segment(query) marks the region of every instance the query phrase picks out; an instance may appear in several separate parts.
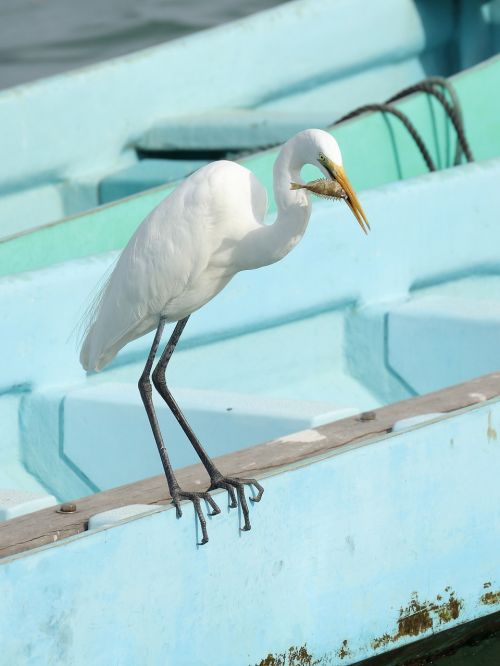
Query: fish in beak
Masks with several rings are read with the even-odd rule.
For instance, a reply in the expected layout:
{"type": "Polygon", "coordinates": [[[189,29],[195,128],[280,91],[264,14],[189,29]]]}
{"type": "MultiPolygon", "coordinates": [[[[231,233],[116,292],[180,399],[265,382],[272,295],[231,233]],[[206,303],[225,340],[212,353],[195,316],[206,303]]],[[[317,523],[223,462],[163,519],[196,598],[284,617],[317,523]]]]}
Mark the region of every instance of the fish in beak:
{"type": "Polygon", "coordinates": [[[331,179],[337,182],[345,193],[344,200],[354,215],[358,223],[365,234],[371,229],[363,209],[353,188],[342,166],[336,164],[331,160],[322,154],[319,159],[320,164],[324,167],[331,179]]]}

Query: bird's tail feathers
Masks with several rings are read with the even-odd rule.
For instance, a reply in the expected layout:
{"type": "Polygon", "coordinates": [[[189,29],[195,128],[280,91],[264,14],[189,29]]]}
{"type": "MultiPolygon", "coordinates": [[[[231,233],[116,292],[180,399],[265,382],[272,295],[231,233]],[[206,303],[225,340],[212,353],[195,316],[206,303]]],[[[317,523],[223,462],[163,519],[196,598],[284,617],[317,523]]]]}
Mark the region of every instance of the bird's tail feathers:
{"type": "Polygon", "coordinates": [[[80,347],[84,341],[97,318],[102,304],[103,298],[110,281],[112,273],[120,256],[117,256],[99,280],[90,294],[89,299],[79,320],[74,327],[69,337],[74,337],[76,341],[76,345],[80,347]]]}

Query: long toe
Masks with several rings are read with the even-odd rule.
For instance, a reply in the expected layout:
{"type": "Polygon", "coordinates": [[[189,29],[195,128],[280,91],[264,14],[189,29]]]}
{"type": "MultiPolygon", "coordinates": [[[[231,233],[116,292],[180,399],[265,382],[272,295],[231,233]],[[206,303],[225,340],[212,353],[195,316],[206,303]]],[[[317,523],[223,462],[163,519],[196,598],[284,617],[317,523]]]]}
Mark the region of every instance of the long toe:
{"type": "Polygon", "coordinates": [[[244,524],[241,531],[249,531],[251,527],[248,505],[245,495],[244,489],[246,485],[257,490],[257,495],[249,497],[251,501],[258,502],[261,500],[264,490],[260,483],[253,479],[249,479],[226,477],[221,476],[212,480],[210,489],[221,488],[227,490],[229,494],[230,500],[229,506],[232,508],[237,507],[235,491],[238,495],[239,503],[242,511],[244,524]]]}
{"type": "Polygon", "coordinates": [[[214,516],[218,514],[221,513],[221,510],[211,495],[207,492],[208,493],[204,493],[204,499],[208,502],[212,509],[212,511],[207,515],[214,516]]]}
{"type": "Polygon", "coordinates": [[[262,497],[264,492],[264,488],[257,481],[252,479],[253,480],[250,480],[251,484],[257,488],[257,495],[255,496],[250,496],[250,500],[255,503],[260,501],[262,497]]]}
{"type": "Polygon", "coordinates": [[[229,500],[229,508],[235,508],[239,505],[237,503],[235,491],[232,485],[224,480],[225,479],[221,478],[214,481],[213,480],[209,489],[210,490],[214,490],[218,488],[226,490],[228,492],[229,500]]]}
{"type": "Polygon", "coordinates": [[[260,502],[264,492],[264,488],[262,486],[257,480],[253,479],[245,479],[233,478],[227,477],[226,481],[235,485],[236,486],[239,484],[248,485],[250,488],[255,487],[257,490],[257,495],[248,497],[253,502],[260,502]]]}
{"type": "Polygon", "coordinates": [[[207,529],[206,520],[201,507],[201,500],[205,500],[211,506],[212,510],[208,515],[212,516],[220,513],[221,511],[218,505],[208,492],[193,492],[179,490],[172,499],[177,511],[177,518],[181,517],[182,513],[179,503],[181,499],[192,501],[198,520],[202,533],[202,538],[198,545],[205,545],[209,540],[207,529]]]}

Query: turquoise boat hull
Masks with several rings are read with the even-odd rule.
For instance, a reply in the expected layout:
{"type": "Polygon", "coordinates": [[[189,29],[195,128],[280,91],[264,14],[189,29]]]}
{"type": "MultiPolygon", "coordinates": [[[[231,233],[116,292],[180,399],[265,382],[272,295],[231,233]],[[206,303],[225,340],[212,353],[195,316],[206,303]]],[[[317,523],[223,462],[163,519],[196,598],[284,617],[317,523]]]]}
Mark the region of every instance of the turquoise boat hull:
{"type": "MultiPolygon", "coordinates": [[[[220,455],[225,470],[260,477],[266,489],[262,503],[252,507],[252,532],[239,532],[239,513],[225,509],[225,495],[217,495],[223,514],[209,521],[210,544],[198,548],[193,508],[187,503],[182,520],[175,519],[161,475],[161,468],[135,386],[151,340],[143,337],[125,349],[105,373],[86,376],[78,364],[74,340],[67,340],[89,291],[117,254],[106,253],[1,278],[0,307],[6,315],[2,326],[0,406],[3,433],[0,491],[17,490],[19,503],[3,508],[19,515],[0,524],[0,634],[8,663],[129,664],[241,665],[293,664],[296,654],[319,664],[353,664],[473,622],[494,623],[500,610],[498,440],[500,421],[500,377],[473,378],[497,370],[500,327],[500,228],[491,213],[500,209],[499,159],[459,167],[363,192],[361,199],[373,229],[366,239],[343,207],[317,201],[304,241],[280,264],[238,275],[216,299],[193,317],[172,363],[171,385],[211,454],[220,455]],[[37,513],[22,514],[34,497],[53,504],[37,513]],[[75,515],[56,513],[58,503],[77,499],[75,515]]],[[[207,483],[172,416],[158,406],[169,448],[184,485],[197,488],[207,483]]]]}

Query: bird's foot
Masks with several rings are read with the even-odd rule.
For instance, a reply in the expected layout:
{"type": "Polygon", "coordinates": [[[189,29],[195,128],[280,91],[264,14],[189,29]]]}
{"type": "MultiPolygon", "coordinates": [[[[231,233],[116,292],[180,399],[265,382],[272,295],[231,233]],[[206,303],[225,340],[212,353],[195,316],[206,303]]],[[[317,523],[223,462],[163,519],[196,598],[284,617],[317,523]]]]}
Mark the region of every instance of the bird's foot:
{"type": "Polygon", "coordinates": [[[206,500],[213,510],[207,514],[213,516],[218,514],[222,511],[208,492],[194,492],[179,490],[172,492],[172,504],[175,504],[177,516],[179,519],[182,515],[182,511],[180,505],[180,501],[184,499],[192,501],[199,521],[202,533],[202,539],[199,545],[203,545],[207,543],[209,539],[206,524],[206,520],[203,514],[201,506],[201,500],[206,500]]]}
{"type": "Polygon", "coordinates": [[[259,502],[263,496],[264,488],[254,479],[242,479],[219,475],[211,477],[211,484],[208,490],[213,490],[219,488],[227,490],[230,499],[229,506],[231,508],[237,507],[235,488],[238,496],[244,520],[244,525],[241,530],[247,531],[251,529],[248,506],[244,491],[244,486],[247,485],[251,487],[255,487],[257,491],[257,495],[249,497],[252,502],[259,502]]]}

